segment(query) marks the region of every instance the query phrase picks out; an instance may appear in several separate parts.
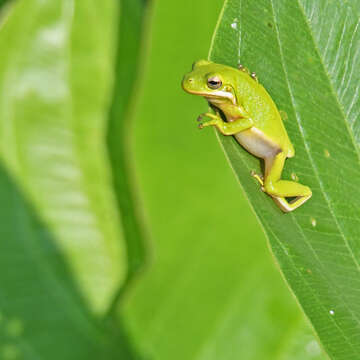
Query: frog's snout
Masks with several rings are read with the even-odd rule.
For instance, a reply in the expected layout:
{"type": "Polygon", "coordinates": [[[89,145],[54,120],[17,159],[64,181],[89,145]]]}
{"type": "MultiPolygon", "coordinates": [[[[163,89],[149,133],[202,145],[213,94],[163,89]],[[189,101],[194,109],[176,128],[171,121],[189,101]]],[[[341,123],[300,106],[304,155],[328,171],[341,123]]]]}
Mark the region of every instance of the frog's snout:
{"type": "Polygon", "coordinates": [[[195,83],[194,78],[188,75],[185,75],[182,81],[182,88],[186,91],[187,91],[191,90],[194,83],[195,83]]]}

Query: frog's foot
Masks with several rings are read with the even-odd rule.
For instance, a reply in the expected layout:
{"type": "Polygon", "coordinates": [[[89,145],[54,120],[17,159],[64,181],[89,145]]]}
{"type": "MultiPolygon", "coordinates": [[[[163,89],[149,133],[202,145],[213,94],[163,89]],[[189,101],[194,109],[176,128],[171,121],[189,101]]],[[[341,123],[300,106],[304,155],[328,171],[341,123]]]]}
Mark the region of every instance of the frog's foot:
{"type": "Polygon", "coordinates": [[[221,122],[222,122],[220,115],[207,112],[200,115],[197,119],[197,120],[199,123],[198,127],[201,129],[208,126],[215,126],[221,122]],[[209,118],[208,120],[204,120],[204,118],[209,118]]]}
{"type": "Polygon", "coordinates": [[[260,184],[261,186],[261,190],[264,191],[265,191],[264,186],[264,178],[263,176],[258,174],[253,170],[251,172],[251,176],[255,178],[260,184]]]}
{"type": "Polygon", "coordinates": [[[278,197],[272,196],[275,203],[279,206],[282,211],[286,212],[290,212],[296,209],[303,204],[309,199],[311,198],[312,194],[308,194],[310,195],[296,197],[295,199],[291,201],[287,201],[284,197],[278,197]]]}
{"type": "Polygon", "coordinates": [[[279,180],[273,183],[267,178],[264,185],[265,191],[267,193],[271,196],[282,211],[286,212],[290,212],[296,209],[307,201],[312,196],[312,192],[309,187],[296,182],[284,180],[279,180]],[[290,201],[289,198],[294,198],[290,201]]]}

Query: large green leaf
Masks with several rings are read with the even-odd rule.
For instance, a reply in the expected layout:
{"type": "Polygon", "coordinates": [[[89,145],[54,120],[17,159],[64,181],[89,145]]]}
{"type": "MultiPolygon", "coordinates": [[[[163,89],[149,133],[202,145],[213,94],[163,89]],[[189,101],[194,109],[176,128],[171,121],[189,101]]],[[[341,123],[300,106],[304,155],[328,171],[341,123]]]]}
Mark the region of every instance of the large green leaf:
{"type": "Polygon", "coordinates": [[[106,312],[114,296],[125,280],[127,268],[125,247],[107,158],[106,137],[106,124],[113,81],[114,44],[116,40],[117,2],[112,0],[97,2],[62,0],[42,1],[17,1],[2,20],[0,35],[0,220],[0,359],[8,360],[19,359],[131,359],[136,356],[127,339],[126,332],[120,323],[105,327],[98,317],[106,312]]]}
{"type": "Polygon", "coordinates": [[[151,231],[153,250],[152,263],[129,291],[120,313],[139,351],[147,358],[157,360],[235,360],[322,359],[321,351],[294,300],[289,293],[270,257],[265,240],[245,199],[239,194],[237,185],[211,132],[199,131],[196,122],[197,115],[206,108],[206,103],[181,91],[180,83],[182,74],[190,70],[193,61],[206,55],[211,35],[222,1],[185,0],[180,3],[165,1],[155,3],[152,27],[152,46],[149,56],[149,65],[144,81],[144,95],[136,113],[135,130],[135,159],[151,231]]]}
{"type": "Polygon", "coordinates": [[[115,3],[109,0],[100,5],[71,1],[33,1],[19,1],[3,26],[0,36],[0,152],[2,164],[24,193],[24,197],[32,203],[37,213],[54,237],[55,242],[64,255],[77,283],[94,312],[103,314],[126,273],[126,259],[119,218],[111,185],[105,145],[105,130],[108,101],[111,88],[113,50],[112,44],[115,39],[115,3]]]}
{"type": "Polygon", "coordinates": [[[234,66],[241,62],[257,73],[261,83],[266,87],[280,109],[286,113],[286,127],[296,150],[296,157],[286,162],[285,178],[295,177],[312,188],[314,197],[292,214],[283,214],[269,197],[260,191],[258,184],[250,175],[250,170],[260,171],[260,162],[245,151],[230,137],[219,137],[224,150],[264,229],[284,276],[313,325],[327,352],[334,359],[358,359],[360,351],[360,225],[359,158],[360,124],[358,118],[360,108],[358,75],[360,68],[360,32],[359,27],[360,1],[347,2],[298,0],[294,1],[270,0],[227,0],[225,4],[213,41],[210,57],[214,61],[234,66]]]}

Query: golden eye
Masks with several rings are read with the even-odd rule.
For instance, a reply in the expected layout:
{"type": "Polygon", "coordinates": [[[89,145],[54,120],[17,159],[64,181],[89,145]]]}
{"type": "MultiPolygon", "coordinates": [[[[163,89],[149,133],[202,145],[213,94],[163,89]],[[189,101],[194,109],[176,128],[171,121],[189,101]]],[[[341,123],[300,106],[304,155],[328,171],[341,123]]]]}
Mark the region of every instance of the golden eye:
{"type": "Polygon", "coordinates": [[[219,77],[215,76],[214,77],[210,77],[207,82],[208,87],[212,89],[217,89],[221,87],[222,83],[222,82],[219,77]]]}

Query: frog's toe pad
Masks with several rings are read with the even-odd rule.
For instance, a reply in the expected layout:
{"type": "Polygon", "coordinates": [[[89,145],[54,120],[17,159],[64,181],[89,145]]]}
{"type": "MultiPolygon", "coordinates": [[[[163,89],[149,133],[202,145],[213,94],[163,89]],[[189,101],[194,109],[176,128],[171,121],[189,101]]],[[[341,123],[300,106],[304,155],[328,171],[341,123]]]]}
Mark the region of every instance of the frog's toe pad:
{"type": "Polygon", "coordinates": [[[251,176],[255,178],[260,184],[261,186],[261,190],[264,191],[265,191],[264,188],[264,179],[263,175],[261,175],[257,174],[253,169],[251,172],[251,176]]]}

